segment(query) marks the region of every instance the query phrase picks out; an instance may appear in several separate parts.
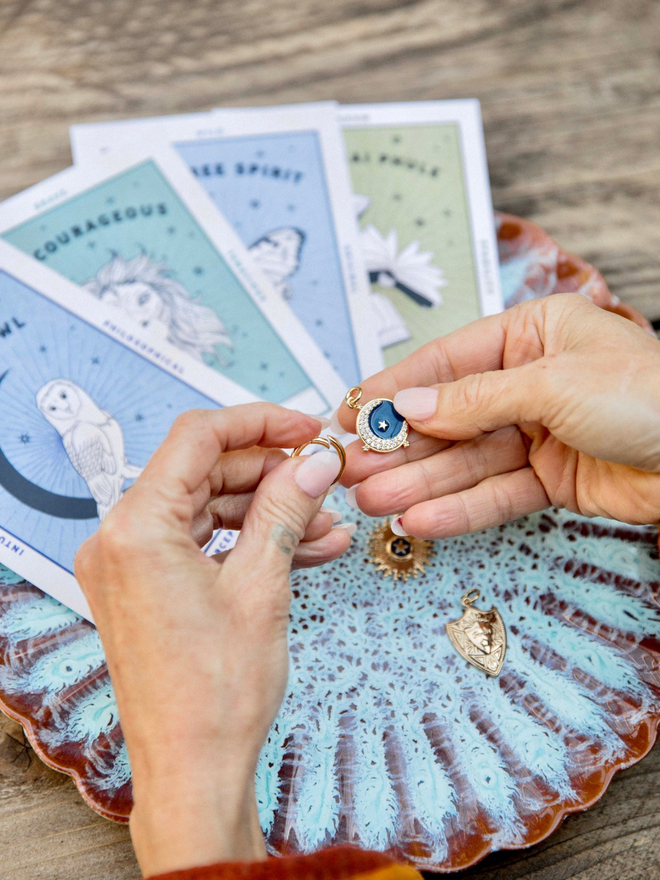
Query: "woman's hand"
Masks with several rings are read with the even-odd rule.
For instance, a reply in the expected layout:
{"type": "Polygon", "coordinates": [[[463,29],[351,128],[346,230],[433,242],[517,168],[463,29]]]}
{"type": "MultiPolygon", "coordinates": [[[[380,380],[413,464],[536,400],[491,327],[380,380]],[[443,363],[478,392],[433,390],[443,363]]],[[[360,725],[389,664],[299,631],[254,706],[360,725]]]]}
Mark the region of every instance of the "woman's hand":
{"type": "MultiPolygon", "coordinates": [[[[602,311],[577,294],[564,294],[522,304],[500,315],[485,318],[424,346],[405,360],[363,382],[363,402],[380,396],[394,399],[395,406],[414,429],[409,447],[390,454],[365,453],[357,440],[348,449],[348,463],[342,483],[354,487],[352,498],[363,511],[373,516],[399,514],[392,527],[400,533],[429,538],[448,537],[488,528],[555,504],[586,516],[602,515],[630,523],[656,523],[660,518],[660,350],[658,340],[623,318],[602,311]]],[[[343,403],[338,414],[343,430],[355,430],[355,414],[343,403]]]]}
{"type": "Polygon", "coordinates": [[[290,460],[278,447],[293,447],[316,437],[322,426],[317,419],[264,403],[223,410],[190,412],[179,418],[139,479],[76,556],[76,575],[88,600],[104,644],[133,773],[134,808],[131,817],[131,832],[142,871],[147,875],[224,860],[248,860],[266,857],[253,792],[257,757],[285,692],[288,667],[287,632],[290,599],[289,574],[294,559],[300,565],[329,561],[344,552],[350,543],[350,529],[332,528],[333,515],[320,511],[322,500],[340,470],[337,456],[329,451],[290,460]],[[210,536],[213,525],[242,529],[235,548],[221,558],[206,558],[199,548],[210,536]]]}

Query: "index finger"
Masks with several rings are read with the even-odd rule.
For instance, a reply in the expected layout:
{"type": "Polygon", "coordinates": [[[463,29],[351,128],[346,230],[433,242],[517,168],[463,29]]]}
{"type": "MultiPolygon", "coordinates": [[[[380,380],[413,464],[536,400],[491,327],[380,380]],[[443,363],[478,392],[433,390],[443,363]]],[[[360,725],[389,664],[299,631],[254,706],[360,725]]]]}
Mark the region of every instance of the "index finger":
{"type": "MultiPolygon", "coordinates": [[[[479,319],[459,329],[426,344],[397,364],[378,373],[361,383],[363,403],[375,398],[393,399],[398,391],[413,387],[425,387],[441,383],[454,381],[472,373],[479,373],[501,368],[506,335],[505,323],[508,319],[507,312],[479,319]]],[[[350,409],[344,400],[336,414],[343,429],[355,433],[357,411],[350,409]]]]}
{"type": "Polygon", "coordinates": [[[255,403],[215,410],[190,410],[177,418],[164,442],[155,452],[131,492],[156,484],[167,497],[192,495],[208,478],[223,452],[248,448],[254,446],[286,448],[299,445],[318,435],[325,424],[320,419],[297,412],[269,403],[255,403]]]}

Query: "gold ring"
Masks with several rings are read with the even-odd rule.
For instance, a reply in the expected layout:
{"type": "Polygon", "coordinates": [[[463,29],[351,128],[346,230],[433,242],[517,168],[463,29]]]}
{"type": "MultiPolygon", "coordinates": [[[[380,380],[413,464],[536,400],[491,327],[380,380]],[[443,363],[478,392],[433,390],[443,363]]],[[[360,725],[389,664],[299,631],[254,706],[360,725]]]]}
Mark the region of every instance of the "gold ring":
{"type": "Polygon", "coordinates": [[[342,444],[333,436],[329,435],[326,437],[319,436],[299,446],[293,450],[291,457],[298,457],[304,449],[311,445],[320,445],[329,450],[334,449],[339,457],[340,463],[340,469],[335,482],[338,482],[343,474],[346,464],[346,453],[342,444]]]}

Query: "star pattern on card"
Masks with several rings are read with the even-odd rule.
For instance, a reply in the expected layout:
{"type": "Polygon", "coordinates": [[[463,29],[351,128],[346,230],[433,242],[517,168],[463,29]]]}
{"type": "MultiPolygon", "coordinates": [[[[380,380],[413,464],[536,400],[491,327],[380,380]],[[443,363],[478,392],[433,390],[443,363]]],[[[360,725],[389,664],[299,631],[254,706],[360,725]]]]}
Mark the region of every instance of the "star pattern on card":
{"type": "Polygon", "coordinates": [[[31,438],[29,434],[25,433],[24,433],[20,435],[20,442],[24,444],[30,443],[31,442],[31,438]]]}

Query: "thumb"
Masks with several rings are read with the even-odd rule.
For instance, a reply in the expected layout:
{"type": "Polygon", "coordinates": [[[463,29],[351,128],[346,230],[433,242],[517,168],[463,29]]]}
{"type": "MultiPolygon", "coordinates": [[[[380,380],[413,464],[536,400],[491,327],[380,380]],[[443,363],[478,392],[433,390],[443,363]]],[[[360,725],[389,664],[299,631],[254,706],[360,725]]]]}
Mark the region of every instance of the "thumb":
{"type": "Polygon", "coordinates": [[[396,394],[393,401],[396,410],[420,433],[451,440],[466,440],[503,427],[542,420],[541,369],[542,359],[519,367],[469,375],[458,380],[429,387],[404,389],[396,394]]]}
{"type": "Polygon", "coordinates": [[[260,483],[249,507],[237,543],[230,555],[232,566],[237,565],[238,570],[269,579],[288,577],[298,543],[302,540],[308,525],[320,508],[329,488],[337,481],[341,464],[336,453],[328,449],[313,454],[285,460],[270,472],[260,483]]]}

